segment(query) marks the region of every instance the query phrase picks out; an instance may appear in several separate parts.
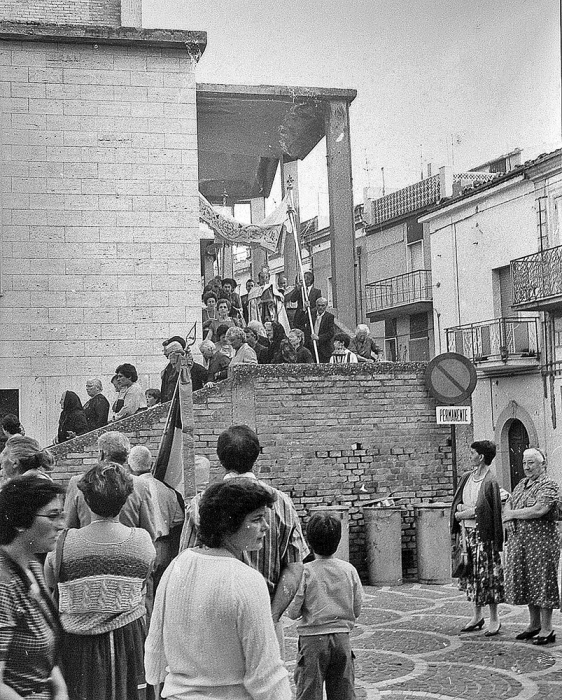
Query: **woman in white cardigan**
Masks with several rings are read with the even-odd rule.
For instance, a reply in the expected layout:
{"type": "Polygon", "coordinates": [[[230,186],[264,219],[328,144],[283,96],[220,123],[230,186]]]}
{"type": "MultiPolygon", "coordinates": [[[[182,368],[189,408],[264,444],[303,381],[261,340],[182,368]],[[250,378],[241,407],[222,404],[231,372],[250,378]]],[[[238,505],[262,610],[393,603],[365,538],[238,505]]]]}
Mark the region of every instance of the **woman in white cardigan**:
{"type": "Polygon", "coordinates": [[[160,697],[172,700],[191,700],[197,698],[212,698],[216,700],[290,700],[291,696],[287,672],[282,661],[271,614],[269,595],[263,575],[242,562],[243,552],[261,549],[268,526],[265,516],[266,508],[272,505],[275,497],[270,490],[253,480],[238,478],[211,485],[204,494],[199,505],[200,525],[199,535],[204,547],[186,550],[173,561],[164,574],[157,591],[145,653],[146,678],[151,685],[164,684],[160,697]]]}

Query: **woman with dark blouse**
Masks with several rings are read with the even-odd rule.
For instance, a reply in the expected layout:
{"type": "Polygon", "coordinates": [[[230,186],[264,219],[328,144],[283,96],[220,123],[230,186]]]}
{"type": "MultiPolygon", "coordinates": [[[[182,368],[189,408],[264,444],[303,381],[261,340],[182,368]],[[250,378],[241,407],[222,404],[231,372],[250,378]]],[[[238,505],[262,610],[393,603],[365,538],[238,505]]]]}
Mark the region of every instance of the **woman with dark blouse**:
{"type": "Polygon", "coordinates": [[[61,401],[61,412],[56,442],[61,443],[82,434],[88,432],[88,426],[86,416],[79,398],[75,392],[67,391],[62,394],[61,401]]]}
{"type": "Polygon", "coordinates": [[[269,347],[267,348],[266,363],[270,364],[274,362],[276,358],[280,358],[281,348],[281,342],[288,339],[287,338],[285,331],[282,325],[275,321],[269,321],[264,324],[269,342],[269,347]]]}
{"type": "Polygon", "coordinates": [[[56,662],[61,630],[57,612],[44,583],[42,567],[37,560],[37,554],[52,550],[55,546],[57,536],[64,527],[63,498],[64,489],[50,480],[27,475],[14,477],[0,489],[0,697],[8,699],[23,697],[33,700],[68,700],[66,685],[56,662]]]}
{"type": "Polygon", "coordinates": [[[473,442],[470,449],[472,470],[462,477],[452,503],[451,516],[451,529],[453,534],[458,536],[463,528],[471,567],[470,573],[459,580],[459,588],[465,591],[469,601],[473,603],[473,615],[471,620],[462,628],[460,632],[471,632],[482,628],[484,624],[483,609],[488,604],[490,611],[490,622],[485,636],[490,637],[498,634],[502,625],[498,617],[498,604],[504,602],[504,579],[500,553],[503,547],[502,508],[499,485],[490,471],[490,466],[496,454],[496,447],[493,442],[485,440],[473,442]]]}

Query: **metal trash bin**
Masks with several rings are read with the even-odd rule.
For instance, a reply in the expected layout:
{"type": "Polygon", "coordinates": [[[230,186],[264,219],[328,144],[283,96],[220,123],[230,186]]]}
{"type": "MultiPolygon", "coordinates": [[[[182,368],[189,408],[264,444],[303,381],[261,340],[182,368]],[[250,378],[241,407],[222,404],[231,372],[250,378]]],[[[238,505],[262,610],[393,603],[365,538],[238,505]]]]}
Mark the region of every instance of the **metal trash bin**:
{"type": "Polygon", "coordinates": [[[440,585],[451,583],[451,541],[449,520],[451,507],[449,503],[438,502],[436,503],[426,503],[414,505],[414,511],[416,527],[417,560],[418,572],[419,583],[440,585]]]}
{"type": "Polygon", "coordinates": [[[328,513],[336,517],[341,521],[342,530],[340,543],[336,551],[334,556],[345,561],[349,561],[349,509],[347,506],[338,505],[334,506],[318,506],[310,509],[311,515],[317,512],[328,513]]]}
{"type": "Polygon", "coordinates": [[[364,507],[363,510],[366,532],[367,557],[370,585],[402,585],[402,508],[398,506],[364,507]]]}

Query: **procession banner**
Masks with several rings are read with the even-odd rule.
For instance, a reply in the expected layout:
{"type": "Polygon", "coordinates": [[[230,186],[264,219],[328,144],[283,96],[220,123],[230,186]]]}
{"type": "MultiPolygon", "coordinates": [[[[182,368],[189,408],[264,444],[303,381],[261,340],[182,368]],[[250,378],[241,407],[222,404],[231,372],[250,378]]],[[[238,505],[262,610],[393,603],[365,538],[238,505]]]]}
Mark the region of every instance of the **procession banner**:
{"type": "Polygon", "coordinates": [[[287,218],[287,202],[285,198],[277,208],[259,224],[243,224],[230,216],[216,211],[203,195],[199,194],[199,219],[208,225],[218,238],[230,245],[240,245],[263,248],[269,252],[282,254],[283,250],[284,238],[284,228],[287,218]]]}

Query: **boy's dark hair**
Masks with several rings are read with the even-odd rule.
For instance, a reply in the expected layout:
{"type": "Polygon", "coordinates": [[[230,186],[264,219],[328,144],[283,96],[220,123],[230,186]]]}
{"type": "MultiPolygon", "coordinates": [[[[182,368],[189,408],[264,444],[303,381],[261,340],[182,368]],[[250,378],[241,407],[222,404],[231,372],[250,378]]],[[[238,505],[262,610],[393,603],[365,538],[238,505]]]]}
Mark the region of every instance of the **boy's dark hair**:
{"type": "Polygon", "coordinates": [[[496,446],[494,442],[487,440],[481,441],[476,441],[472,443],[470,447],[476,451],[476,452],[484,457],[484,461],[486,465],[490,465],[496,455],[496,446]]]}
{"type": "Polygon", "coordinates": [[[345,333],[338,333],[333,336],[333,341],[338,341],[343,343],[346,350],[349,346],[351,340],[349,335],[345,333]]]}
{"type": "Polygon", "coordinates": [[[258,437],[254,431],[247,425],[234,425],[222,432],[217,441],[217,455],[222,466],[228,471],[235,471],[239,473],[243,473],[251,471],[261,451],[261,448],[258,437]]]}
{"type": "Polygon", "coordinates": [[[138,381],[138,376],[136,367],[129,363],[125,363],[118,366],[115,371],[116,375],[121,374],[126,378],[132,382],[138,381]]]}
{"type": "Polygon", "coordinates": [[[310,519],[307,526],[306,533],[309,544],[314,553],[324,556],[329,556],[335,553],[338,547],[341,537],[341,521],[336,517],[328,513],[315,513],[310,519]]]}

